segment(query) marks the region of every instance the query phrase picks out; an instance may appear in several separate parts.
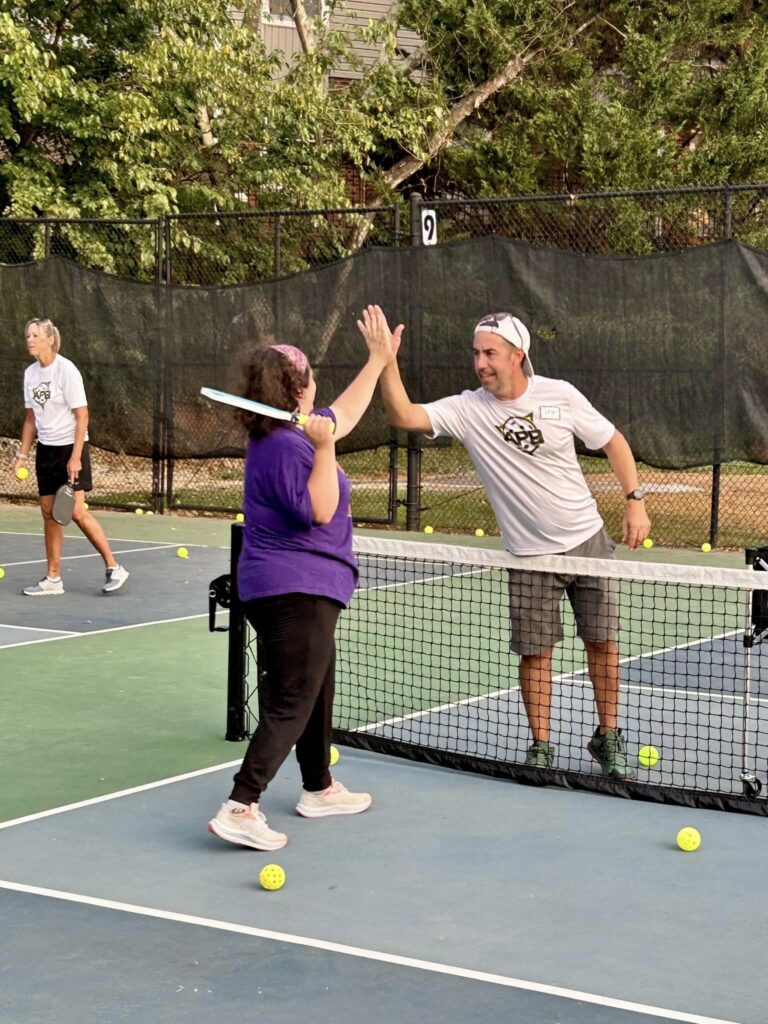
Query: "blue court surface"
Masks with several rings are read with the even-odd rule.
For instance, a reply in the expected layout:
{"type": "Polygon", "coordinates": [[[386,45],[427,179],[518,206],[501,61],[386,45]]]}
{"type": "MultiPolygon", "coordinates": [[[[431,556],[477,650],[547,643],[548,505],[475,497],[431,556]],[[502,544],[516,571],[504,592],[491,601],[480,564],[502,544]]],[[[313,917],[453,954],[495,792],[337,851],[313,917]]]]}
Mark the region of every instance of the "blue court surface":
{"type": "Polygon", "coordinates": [[[517,1021],[535,1024],[646,1024],[651,1021],[764,1023],[768,993],[763,940],[768,922],[765,900],[765,824],[762,819],[640,803],[552,789],[536,789],[342,748],[338,777],[375,795],[373,808],[361,816],[309,821],[292,812],[299,786],[296,765],[288,761],[263,800],[272,825],[289,833],[289,846],[270,855],[233,847],[206,833],[206,822],[227,794],[232,764],[0,825],[0,943],[5,954],[0,1016],[17,1024],[107,1022],[201,1022],[235,1013],[241,1019],[338,1022],[445,1021],[517,1021]],[[288,875],[284,889],[268,893],[258,886],[258,871],[267,862],[281,863],[288,875]],[[702,847],[690,855],[676,849],[675,834],[685,824],[702,832],[702,847]]]}
{"type": "Polygon", "coordinates": [[[79,531],[65,538],[61,573],[66,595],[29,598],[21,596],[23,588],[37,582],[46,572],[42,537],[34,534],[2,532],[0,536],[1,563],[6,571],[0,590],[0,647],[56,640],[64,637],[171,621],[206,614],[208,585],[211,578],[229,571],[229,549],[184,543],[189,553],[186,559],[178,557],[179,542],[110,539],[114,555],[131,573],[128,583],[118,592],[108,595],[101,594],[104,577],[103,561],[79,531]]]}

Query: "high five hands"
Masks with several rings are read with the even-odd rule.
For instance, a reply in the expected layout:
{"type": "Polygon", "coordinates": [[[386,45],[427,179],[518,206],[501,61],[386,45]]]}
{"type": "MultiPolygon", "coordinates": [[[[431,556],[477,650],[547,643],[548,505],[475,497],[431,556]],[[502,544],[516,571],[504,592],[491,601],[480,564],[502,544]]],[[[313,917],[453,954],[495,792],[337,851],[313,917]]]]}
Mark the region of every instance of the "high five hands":
{"type": "Polygon", "coordinates": [[[404,325],[400,323],[394,331],[390,330],[386,317],[380,306],[376,305],[368,305],[362,312],[361,319],[357,321],[357,325],[365,340],[371,357],[382,361],[385,366],[395,360],[401,342],[404,325]]]}

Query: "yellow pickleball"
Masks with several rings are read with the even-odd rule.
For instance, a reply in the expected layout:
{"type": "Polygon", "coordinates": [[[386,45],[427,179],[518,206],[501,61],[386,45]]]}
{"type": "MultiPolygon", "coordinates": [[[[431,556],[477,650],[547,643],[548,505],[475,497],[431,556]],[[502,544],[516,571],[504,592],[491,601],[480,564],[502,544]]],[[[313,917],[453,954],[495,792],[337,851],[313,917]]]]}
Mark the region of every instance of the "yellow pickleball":
{"type": "Polygon", "coordinates": [[[652,746],[648,745],[640,748],[638,752],[638,763],[644,767],[651,767],[657,763],[660,755],[657,749],[652,746]]]}
{"type": "Polygon", "coordinates": [[[237,522],[244,522],[245,518],[243,513],[237,513],[236,517],[235,517],[237,522]]]}
{"type": "Polygon", "coordinates": [[[330,765],[333,766],[337,764],[339,760],[340,755],[338,750],[333,744],[330,748],[330,765]]]}
{"type": "Polygon", "coordinates": [[[433,527],[428,525],[424,527],[424,533],[427,534],[432,534],[433,532],[433,527]]]}
{"type": "Polygon", "coordinates": [[[29,470],[24,467],[19,467],[16,471],[16,477],[21,481],[26,480],[29,475],[29,470]]]}
{"type": "Polygon", "coordinates": [[[701,836],[697,829],[690,827],[684,827],[677,833],[677,844],[679,848],[685,852],[692,852],[698,849],[701,843],[701,836]]]}
{"type": "Polygon", "coordinates": [[[142,515],[144,514],[144,510],[140,508],[136,508],[135,510],[135,514],[138,515],[142,515]]]}
{"type": "Polygon", "coordinates": [[[259,883],[265,890],[272,891],[278,890],[285,884],[286,876],[284,869],[280,866],[276,864],[268,864],[263,867],[259,874],[259,883]]]}
{"type": "Polygon", "coordinates": [[[643,547],[647,549],[651,549],[654,545],[654,541],[650,538],[646,538],[643,542],[643,547]]]}
{"type": "Polygon", "coordinates": [[[154,514],[153,510],[147,510],[145,514],[148,516],[153,516],[154,514]]]}
{"type": "Polygon", "coordinates": [[[179,558],[186,559],[190,556],[187,548],[183,547],[179,547],[177,550],[177,555],[179,558]]]}
{"type": "Polygon", "coordinates": [[[3,579],[5,576],[5,571],[1,566],[0,568],[0,579],[3,579]]]}
{"type": "Polygon", "coordinates": [[[89,505],[88,503],[84,501],[83,504],[83,509],[86,511],[88,511],[90,506],[89,505]]]}
{"type": "Polygon", "coordinates": [[[701,548],[702,552],[707,553],[711,552],[712,548],[711,544],[707,542],[706,542],[701,545],[701,548]]]}
{"type": "Polygon", "coordinates": [[[481,528],[477,528],[475,531],[475,536],[480,537],[484,536],[484,530],[481,528]]]}

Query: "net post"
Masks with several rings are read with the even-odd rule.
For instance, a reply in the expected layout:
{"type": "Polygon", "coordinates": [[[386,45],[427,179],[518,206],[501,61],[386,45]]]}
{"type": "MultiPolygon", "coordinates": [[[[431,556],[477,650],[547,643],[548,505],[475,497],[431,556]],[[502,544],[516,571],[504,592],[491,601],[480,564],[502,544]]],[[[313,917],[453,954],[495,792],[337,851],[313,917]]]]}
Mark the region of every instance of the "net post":
{"type": "Polygon", "coordinates": [[[237,742],[247,738],[246,724],[245,689],[245,622],[242,605],[239,599],[237,583],[237,567],[243,540],[243,524],[236,522],[231,525],[230,598],[230,623],[228,635],[227,702],[226,740],[237,742]]]}

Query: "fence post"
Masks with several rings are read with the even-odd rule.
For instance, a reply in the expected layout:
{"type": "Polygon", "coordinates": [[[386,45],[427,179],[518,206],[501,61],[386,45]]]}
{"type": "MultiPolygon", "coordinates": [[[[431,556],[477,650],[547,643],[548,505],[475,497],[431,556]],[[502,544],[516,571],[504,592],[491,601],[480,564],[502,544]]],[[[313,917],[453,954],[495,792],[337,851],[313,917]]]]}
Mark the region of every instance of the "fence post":
{"type": "Polygon", "coordinates": [[[164,480],[162,394],[165,369],[164,339],[162,325],[164,321],[162,310],[165,299],[163,292],[165,260],[164,255],[164,218],[158,218],[155,222],[155,281],[157,302],[158,350],[159,357],[157,361],[159,371],[153,382],[152,466],[151,505],[155,512],[161,513],[164,509],[164,480]]]}
{"type": "Polygon", "coordinates": [[[44,222],[44,259],[50,257],[51,253],[51,231],[50,222],[46,219],[44,222]]]}
{"type": "MultiPolygon", "coordinates": [[[[173,352],[168,350],[169,327],[173,317],[168,318],[167,311],[163,318],[163,336],[161,340],[162,372],[162,400],[161,413],[163,429],[162,434],[162,456],[164,463],[164,485],[163,508],[171,508],[173,504],[174,473],[173,434],[172,358],[173,352]]],[[[164,228],[166,259],[165,285],[169,287],[172,283],[172,248],[171,219],[164,217],[164,228]]],[[[165,311],[172,310],[172,300],[170,294],[165,293],[163,307],[165,311]]]]}
{"type": "MultiPolygon", "coordinates": [[[[721,405],[719,410],[718,443],[713,458],[709,534],[709,544],[716,547],[719,530],[719,512],[721,488],[721,462],[722,424],[725,413],[724,403],[725,399],[724,390],[721,389],[720,399],[721,405]]],[[[724,239],[732,239],[733,195],[726,184],[723,195],[723,205],[724,239]]],[[[721,344],[724,349],[725,341],[724,333],[725,329],[724,320],[725,289],[721,280],[721,344]]],[[[721,352],[721,361],[726,353],[721,352]]]]}
{"type": "MultiPolygon", "coordinates": [[[[406,526],[407,531],[416,531],[420,530],[421,512],[421,471],[422,449],[420,434],[409,432],[407,436],[406,526]]],[[[418,380],[418,370],[421,360],[422,339],[421,335],[420,274],[418,265],[415,265],[409,278],[411,286],[409,308],[412,319],[409,350],[410,354],[410,384],[411,388],[422,383],[418,380]]],[[[409,197],[410,217],[410,247],[417,248],[421,246],[421,196],[414,191],[409,197]]]]}
{"type": "Polygon", "coordinates": [[[274,248],[273,267],[273,277],[278,278],[281,274],[281,218],[279,213],[275,214],[275,223],[273,243],[274,248]]]}
{"type": "Polygon", "coordinates": [[[420,214],[421,200],[419,193],[413,192],[409,196],[410,214],[410,245],[415,247],[421,245],[421,218],[420,214]]]}
{"type": "Polygon", "coordinates": [[[407,446],[407,482],[406,505],[406,529],[411,532],[420,530],[421,514],[421,463],[422,455],[421,434],[409,432],[407,446]]]}

